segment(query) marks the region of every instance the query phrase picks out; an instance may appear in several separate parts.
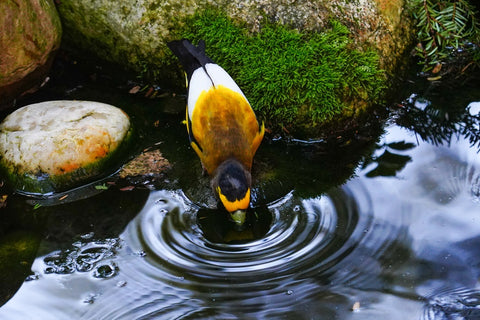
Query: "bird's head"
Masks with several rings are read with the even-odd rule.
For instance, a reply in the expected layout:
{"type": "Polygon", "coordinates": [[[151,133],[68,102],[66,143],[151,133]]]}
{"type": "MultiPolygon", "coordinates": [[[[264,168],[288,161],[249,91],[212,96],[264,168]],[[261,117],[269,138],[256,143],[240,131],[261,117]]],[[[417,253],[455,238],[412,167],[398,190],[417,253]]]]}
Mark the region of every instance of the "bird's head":
{"type": "Polygon", "coordinates": [[[241,163],[234,159],[229,159],[225,161],[215,170],[212,181],[212,187],[225,208],[230,214],[233,220],[240,225],[244,223],[247,209],[249,207],[250,201],[251,174],[241,163]]]}

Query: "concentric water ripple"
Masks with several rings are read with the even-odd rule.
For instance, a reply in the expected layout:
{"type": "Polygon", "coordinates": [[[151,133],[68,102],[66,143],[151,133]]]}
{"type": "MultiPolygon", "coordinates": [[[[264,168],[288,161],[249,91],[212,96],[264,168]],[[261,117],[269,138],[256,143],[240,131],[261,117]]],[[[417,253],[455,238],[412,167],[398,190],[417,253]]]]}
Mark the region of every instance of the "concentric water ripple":
{"type": "Polygon", "coordinates": [[[56,301],[43,304],[43,308],[50,306],[52,319],[59,319],[73,312],[83,319],[274,319],[289,319],[300,314],[307,318],[315,318],[319,313],[328,318],[348,318],[352,310],[344,306],[354,306],[358,295],[366,295],[365,290],[380,292],[386,289],[392,290],[384,279],[392,276],[385,266],[399,259],[396,251],[406,234],[399,215],[389,216],[387,211],[375,211],[368,188],[358,179],[318,197],[303,198],[292,192],[268,206],[253,208],[245,228],[240,229],[226,219],[224,212],[197,207],[185,197],[181,191],[153,191],[139,214],[131,221],[110,251],[105,251],[101,242],[84,239],[79,249],[55,252],[37,260],[33,268],[38,276],[26,284],[24,295],[19,295],[3,312],[25,318],[33,313],[21,307],[30,300],[43,301],[44,292],[53,292],[58,296],[56,301]],[[75,265],[86,256],[99,267],[85,272],[75,265]],[[65,288],[71,288],[68,295],[64,294],[65,288]],[[48,272],[53,266],[57,272],[48,272]]]}
{"type": "MultiPolygon", "coordinates": [[[[130,301],[121,308],[111,309],[109,301],[118,298],[119,290],[115,288],[115,294],[107,294],[99,309],[85,315],[85,319],[149,319],[153,317],[196,319],[223,318],[237,318],[241,315],[247,318],[283,318],[288,314],[293,315],[306,306],[314,313],[318,312],[337,313],[335,304],[350,304],[351,291],[357,287],[374,286],[381,271],[378,260],[383,256],[390,246],[387,239],[398,238],[399,226],[383,225],[378,221],[374,224],[371,204],[367,193],[360,183],[352,183],[347,187],[339,188],[319,197],[304,199],[295,196],[293,192],[265,208],[256,208],[257,221],[271,221],[264,234],[250,230],[236,230],[233,223],[231,233],[255,235],[249,241],[217,242],[208,237],[208,232],[197,215],[199,209],[189,202],[181,192],[153,192],[143,210],[129,226],[123,236],[132,260],[127,263],[120,263],[120,278],[127,279],[124,301],[130,301]],[[324,298],[333,304],[315,302],[324,298]],[[375,228],[383,228],[381,232],[369,232],[375,228]],[[262,215],[269,215],[268,219],[262,219],[262,215]]],[[[256,229],[255,220],[248,228],[256,229]]],[[[210,214],[221,214],[213,210],[210,214]]]]}
{"type": "Polygon", "coordinates": [[[173,196],[160,192],[157,196],[152,207],[146,206],[147,210],[141,213],[135,222],[137,234],[147,253],[147,259],[157,267],[169,274],[177,274],[184,278],[213,287],[225,283],[229,285],[233,283],[250,286],[264,280],[274,282],[284,277],[301,276],[314,267],[316,274],[327,269],[332,260],[339,259],[347,250],[339,250],[351,236],[357,223],[358,214],[355,202],[347,197],[345,193],[339,190],[331,197],[322,197],[304,200],[294,198],[292,193],[269,206],[265,214],[272,214],[272,220],[270,228],[264,237],[240,244],[216,243],[205,238],[202,230],[196,222],[196,210],[182,210],[180,202],[175,201],[173,196]],[[342,197],[351,203],[335,203],[335,197],[342,197]],[[214,282],[205,282],[205,278],[212,278],[214,282]]]}

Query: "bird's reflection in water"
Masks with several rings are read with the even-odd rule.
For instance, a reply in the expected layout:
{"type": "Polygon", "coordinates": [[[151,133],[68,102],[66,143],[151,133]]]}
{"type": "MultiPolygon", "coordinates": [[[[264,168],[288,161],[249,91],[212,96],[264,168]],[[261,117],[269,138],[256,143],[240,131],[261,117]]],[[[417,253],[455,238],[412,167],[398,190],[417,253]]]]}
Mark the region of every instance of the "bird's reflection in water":
{"type": "Polygon", "coordinates": [[[205,239],[213,243],[238,244],[246,243],[263,238],[269,230],[272,223],[272,215],[267,207],[248,208],[245,222],[243,225],[239,225],[233,221],[227,213],[223,210],[203,208],[198,211],[197,216],[198,224],[204,235],[205,239]]]}

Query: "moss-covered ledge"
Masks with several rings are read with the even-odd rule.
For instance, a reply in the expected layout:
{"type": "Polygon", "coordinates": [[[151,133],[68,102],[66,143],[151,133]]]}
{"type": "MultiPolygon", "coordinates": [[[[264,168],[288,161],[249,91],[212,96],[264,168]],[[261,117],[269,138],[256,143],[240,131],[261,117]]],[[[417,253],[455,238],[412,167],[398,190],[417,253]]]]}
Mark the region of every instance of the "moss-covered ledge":
{"type": "Polygon", "coordinates": [[[245,26],[235,23],[219,11],[207,10],[191,16],[181,36],[196,41],[202,39],[206,40],[207,53],[212,59],[234,75],[235,79],[247,96],[260,118],[265,119],[267,127],[276,131],[280,130],[305,135],[315,135],[318,128],[339,116],[351,115],[356,111],[370,105],[380,103],[386,86],[386,77],[384,70],[380,69],[378,52],[368,48],[363,50],[357,49],[349,35],[349,29],[336,20],[331,20],[322,32],[301,32],[291,26],[279,25],[271,22],[263,24],[261,32],[247,33],[245,26]]]}
{"type": "Polygon", "coordinates": [[[179,65],[166,47],[166,42],[183,37],[196,41],[203,38],[207,44],[207,53],[230,73],[242,88],[258,114],[273,132],[287,132],[305,137],[321,137],[326,128],[342,119],[341,127],[368,107],[380,103],[407,49],[411,48],[412,24],[404,10],[405,0],[370,0],[340,1],[315,0],[296,2],[285,0],[230,1],[222,0],[207,1],[177,0],[173,1],[139,0],[134,7],[127,0],[62,0],[57,6],[64,25],[65,44],[96,53],[100,57],[119,63],[164,86],[175,84],[175,90],[181,90],[184,83],[179,65]]]}

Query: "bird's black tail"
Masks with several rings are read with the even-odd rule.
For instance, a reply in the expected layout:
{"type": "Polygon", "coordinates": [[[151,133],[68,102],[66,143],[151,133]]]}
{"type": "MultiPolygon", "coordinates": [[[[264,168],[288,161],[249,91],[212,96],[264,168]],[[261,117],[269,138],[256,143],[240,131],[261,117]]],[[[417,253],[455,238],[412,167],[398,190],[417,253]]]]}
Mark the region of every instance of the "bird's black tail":
{"type": "Polygon", "coordinates": [[[201,67],[205,69],[205,65],[208,63],[213,63],[213,61],[206,55],[205,50],[205,43],[203,40],[199,41],[198,46],[194,46],[188,39],[184,39],[182,40],[178,40],[167,43],[167,45],[174,54],[180,61],[187,75],[188,83],[190,80],[192,75],[195,70],[201,67]]]}

